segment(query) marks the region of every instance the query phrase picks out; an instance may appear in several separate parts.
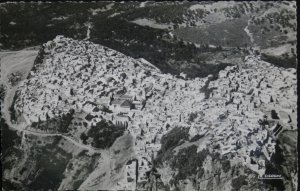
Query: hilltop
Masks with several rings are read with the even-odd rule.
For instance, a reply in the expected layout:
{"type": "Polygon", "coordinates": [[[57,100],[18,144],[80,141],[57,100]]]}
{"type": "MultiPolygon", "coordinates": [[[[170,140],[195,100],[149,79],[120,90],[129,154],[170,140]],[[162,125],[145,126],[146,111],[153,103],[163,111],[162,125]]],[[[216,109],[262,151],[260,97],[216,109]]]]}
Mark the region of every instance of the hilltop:
{"type": "MultiPolygon", "coordinates": [[[[12,120],[16,124],[26,124],[24,131],[31,133],[57,136],[61,135],[78,146],[87,149],[88,153],[99,153],[91,163],[90,169],[80,176],[76,184],[66,178],[74,175],[81,166],[72,162],[72,170],[67,170],[56,186],[61,189],[144,189],[157,185],[163,188],[172,188],[176,187],[190,189],[200,188],[209,190],[210,182],[214,180],[213,186],[219,189],[226,185],[233,188],[248,188],[261,186],[254,177],[264,174],[271,169],[276,169],[290,178],[295,168],[290,164],[284,172],[277,166],[270,163],[278,152],[277,136],[285,132],[296,132],[297,123],[296,118],[296,70],[276,67],[254,55],[249,55],[236,66],[229,66],[219,72],[217,76],[210,75],[203,78],[189,78],[183,73],[178,76],[164,73],[144,59],[135,59],[101,45],[95,44],[87,40],[81,41],[58,36],[53,40],[43,44],[33,68],[26,80],[20,82],[13,104],[12,120]],[[247,184],[239,180],[233,169],[250,177],[247,184]],[[213,173],[218,173],[222,180],[215,180],[213,173]],[[185,155],[192,159],[185,161],[185,155]],[[236,186],[235,181],[242,184],[236,186]]],[[[296,183],[286,179],[281,183],[287,188],[294,188],[296,183]]],[[[70,156],[66,155],[63,165],[67,167],[70,156]]],[[[30,145],[28,138],[22,139],[30,145]]],[[[68,144],[63,148],[73,148],[68,144]]],[[[25,175],[30,171],[24,169],[25,175]]],[[[27,163],[25,157],[22,162],[27,163]]]]}

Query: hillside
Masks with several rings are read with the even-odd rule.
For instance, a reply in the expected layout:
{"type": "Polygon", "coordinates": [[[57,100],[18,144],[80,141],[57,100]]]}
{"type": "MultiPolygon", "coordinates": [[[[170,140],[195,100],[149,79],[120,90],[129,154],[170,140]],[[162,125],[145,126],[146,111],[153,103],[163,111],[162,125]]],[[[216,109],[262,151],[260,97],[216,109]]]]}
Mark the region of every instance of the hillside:
{"type": "MultiPolygon", "coordinates": [[[[11,151],[8,156],[13,157],[17,151],[16,160],[9,163],[11,170],[4,170],[4,181],[14,179],[15,185],[26,186],[32,189],[44,189],[49,188],[93,190],[98,189],[144,189],[158,187],[163,190],[173,189],[188,190],[220,190],[226,186],[229,190],[242,188],[249,191],[253,188],[266,190],[274,188],[290,190],[295,188],[296,182],[292,180],[297,172],[293,163],[284,163],[285,171],[281,166],[280,157],[285,157],[280,150],[283,145],[276,141],[281,135],[287,132],[296,135],[297,120],[296,99],[296,70],[292,68],[280,68],[260,60],[259,56],[249,55],[236,66],[229,66],[221,70],[218,75],[189,79],[182,73],[178,76],[164,73],[145,59],[135,59],[101,45],[95,44],[87,40],[80,41],[62,36],[58,36],[53,40],[43,44],[33,67],[27,79],[19,83],[13,105],[13,125],[22,135],[21,143],[15,145],[16,151],[11,151]],[[285,178],[275,185],[272,181],[262,184],[256,177],[275,170],[285,178]],[[56,174],[55,180],[48,182],[44,178],[56,174]],[[38,164],[44,160],[47,164],[38,164]],[[42,159],[51,157],[49,161],[42,159]],[[25,128],[18,129],[19,125],[25,128]]],[[[286,144],[290,151],[296,149],[294,144],[286,144]]]]}

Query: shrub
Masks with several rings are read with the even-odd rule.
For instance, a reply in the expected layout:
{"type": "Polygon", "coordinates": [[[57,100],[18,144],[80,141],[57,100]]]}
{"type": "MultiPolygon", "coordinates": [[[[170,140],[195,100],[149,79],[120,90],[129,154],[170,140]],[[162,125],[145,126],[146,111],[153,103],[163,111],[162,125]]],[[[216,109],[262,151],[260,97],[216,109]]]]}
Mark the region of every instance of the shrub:
{"type": "Polygon", "coordinates": [[[86,140],[88,139],[88,136],[84,133],[83,132],[80,136],[81,141],[82,139],[83,144],[87,144],[86,140]]]}
{"type": "Polygon", "coordinates": [[[279,119],[278,115],[274,109],[273,111],[272,109],[271,114],[272,119],[279,119]]]}
{"type": "Polygon", "coordinates": [[[240,176],[232,180],[231,187],[232,185],[233,190],[237,191],[241,189],[240,188],[244,185],[247,185],[248,184],[246,180],[246,176],[240,176]]]}
{"type": "Polygon", "coordinates": [[[90,121],[94,118],[96,117],[90,114],[89,114],[87,115],[86,115],[85,119],[88,121],[90,121]]]}
{"type": "Polygon", "coordinates": [[[227,173],[229,171],[231,167],[230,162],[229,160],[224,160],[226,161],[222,161],[221,165],[222,163],[222,168],[225,173],[227,173]]]}
{"type": "Polygon", "coordinates": [[[189,120],[190,122],[194,122],[195,118],[196,119],[198,115],[197,113],[191,113],[189,116],[189,120]]]}

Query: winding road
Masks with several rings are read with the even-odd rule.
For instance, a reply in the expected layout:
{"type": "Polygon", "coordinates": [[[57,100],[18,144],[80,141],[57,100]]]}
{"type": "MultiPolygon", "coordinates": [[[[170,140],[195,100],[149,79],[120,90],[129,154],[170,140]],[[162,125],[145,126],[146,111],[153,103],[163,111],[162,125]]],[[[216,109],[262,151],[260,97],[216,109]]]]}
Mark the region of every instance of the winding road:
{"type": "Polygon", "coordinates": [[[33,65],[35,59],[38,53],[38,50],[26,49],[25,50],[17,51],[12,51],[0,52],[0,61],[1,75],[1,79],[0,83],[3,84],[6,88],[6,92],[3,105],[3,108],[1,108],[1,112],[3,117],[6,121],[6,123],[10,126],[14,126],[11,122],[9,109],[13,101],[13,98],[17,89],[17,86],[12,86],[9,82],[9,76],[13,73],[18,72],[22,73],[21,81],[25,79],[29,73],[33,65]]]}
{"type": "Polygon", "coordinates": [[[52,137],[56,136],[60,136],[67,140],[71,142],[78,147],[83,148],[81,149],[85,149],[91,152],[98,153],[102,153],[103,151],[103,149],[100,149],[92,147],[91,146],[82,144],[78,142],[72,138],[68,136],[62,134],[56,133],[43,133],[29,130],[25,129],[22,130],[18,129],[17,129],[13,127],[15,129],[19,131],[21,131],[26,134],[30,134],[32,135],[45,137],[54,136],[52,137]]]}
{"type": "Polygon", "coordinates": [[[21,123],[12,123],[9,109],[13,101],[13,98],[18,87],[18,85],[14,86],[10,85],[8,77],[11,74],[15,72],[21,72],[22,76],[21,80],[26,79],[33,65],[35,59],[38,53],[38,50],[30,49],[26,49],[19,51],[12,51],[0,52],[1,83],[6,87],[6,91],[3,105],[1,109],[1,113],[7,124],[11,129],[15,130],[20,131],[26,134],[30,134],[38,136],[45,136],[43,137],[52,136],[60,136],[67,140],[71,142],[78,147],[97,153],[102,153],[104,149],[98,149],[78,142],[72,138],[68,136],[62,134],[56,133],[44,133],[33,131],[27,129],[28,125],[25,122],[21,123]]]}
{"type": "Polygon", "coordinates": [[[248,28],[250,23],[250,18],[247,23],[247,25],[244,29],[244,30],[247,34],[249,37],[252,44],[255,45],[254,42],[253,34],[252,34],[248,28]]]}

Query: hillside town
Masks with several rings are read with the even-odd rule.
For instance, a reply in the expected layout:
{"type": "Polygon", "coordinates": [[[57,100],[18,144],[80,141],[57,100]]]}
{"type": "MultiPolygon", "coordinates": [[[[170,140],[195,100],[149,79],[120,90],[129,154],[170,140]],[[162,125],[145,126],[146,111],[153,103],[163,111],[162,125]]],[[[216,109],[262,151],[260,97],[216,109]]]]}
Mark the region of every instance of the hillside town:
{"type": "MultiPolygon", "coordinates": [[[[205,149],[218,151],[222,156],[239,161],[259,175],[265,174],[265,162],[271,158],[275,151],[276,137],[284,130],[297,128],[297,87],[296,70],[292,68],[288,69],[275,67],[253,55],[247,56],[240,65],[229,66],[220,72],[217,78],[210,75],[204,78],[188,79],[183,72],[178,76],[163,73],[144,59],[134,59],[114,50],[86,41],[78,41],[58,35],[54,40],[43,44],[43,61],[35,65],[28,78],[19,84],[15,107],[16,112],[19,116],[16,123],[25,122],[31,131],[56,133],[61,131],[54,127],[49,129],[41,128],[33,124],[40,123],[60,117],[72,111],[76,117],[72,123],[73,128],[69,129],[64,133],[81,143],[93,146],[90,138],[84,143],[79,136],[103,120],[110,121],[118,127],[122,127],[135,138],[134,148],[135,152],[135,157],[128,161],[124,171],[124,178],[115,189],[134,190],[140,184],[147,181],[147,174],[153,167],[153,159],[162,146],[160,141],[165,134],[175,127],[188,127],[190,138],[199,135],[206,137],[203,141],[192,142],[198,146],[198,151],[205,149]]],[[[191,145],[185,141],[181,147],[191,145]]]]}

